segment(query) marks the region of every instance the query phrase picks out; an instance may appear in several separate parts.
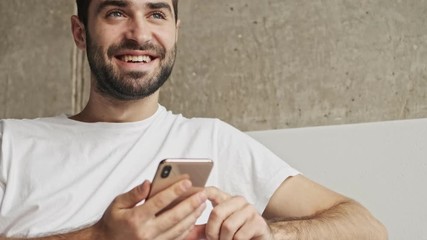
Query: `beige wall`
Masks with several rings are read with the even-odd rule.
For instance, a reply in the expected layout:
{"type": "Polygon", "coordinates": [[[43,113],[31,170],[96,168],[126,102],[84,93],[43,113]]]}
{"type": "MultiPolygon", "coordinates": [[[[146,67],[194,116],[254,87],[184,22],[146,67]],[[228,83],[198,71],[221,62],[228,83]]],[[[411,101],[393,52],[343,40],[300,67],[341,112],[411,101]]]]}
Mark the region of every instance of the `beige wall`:
{"type": "Polygon", "coordinates": [[[69,15],[75,10],[71,0],[0,0],[0,118],[11,117],[21,118],[26,117],[46,116],[63,112],[69,112],[72,107],[72,83],[71,78],[72,74],[73,44],[70,40],[69,31],[69,15]]]}
{"type": "MultiPolygon", "coordinates": [[[[180,16],[182,22],[177,63],[172,77],[161,92],[161,103],[175,112],[181,112],[187,116],[218,117],[244,130],[254,130],[363,122],[427,117],[427,13],[427,6],[423,0],[383,0],[371,1],[335,0],[331,1],[313,0],[292,1],[288,0],[180,0],[180,16]]],[[[72,113],[80,109],[86,98],[88,76],[86,64],[81,64],[82,55],[74,50],[69,31],[69,16],[74,10],[73,0],[0,0],[0,117],[27,117],[46,116],[64,112],[72,113]]]]}

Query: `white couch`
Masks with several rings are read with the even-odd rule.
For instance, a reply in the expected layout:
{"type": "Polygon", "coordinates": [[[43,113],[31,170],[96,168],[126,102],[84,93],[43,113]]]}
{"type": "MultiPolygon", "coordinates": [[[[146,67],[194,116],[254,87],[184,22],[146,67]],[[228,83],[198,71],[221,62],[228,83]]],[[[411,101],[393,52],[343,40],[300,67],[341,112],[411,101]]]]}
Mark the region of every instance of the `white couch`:
{"type": "Polygon", "coordinates": [[[427,119],[409,120],[330,126],[250,132],[247,133],[265,145],[306,176],[334,190],[359,201],[388,227],[390,240],[427,240],[427,119]]]}

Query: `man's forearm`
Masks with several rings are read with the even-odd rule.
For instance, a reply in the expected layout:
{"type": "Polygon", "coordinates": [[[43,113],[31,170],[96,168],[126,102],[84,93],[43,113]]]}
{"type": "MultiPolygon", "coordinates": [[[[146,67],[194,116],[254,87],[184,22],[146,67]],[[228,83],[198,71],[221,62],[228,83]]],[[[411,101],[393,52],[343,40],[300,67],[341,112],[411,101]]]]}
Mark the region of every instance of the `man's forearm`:
{"type": "Polygon", "coordinates": [[[0,237],[0,240],[94,240],[98,240],[103,239],[97,230],[95,226],[90,227],[63,234],[57,234],[50,236],[39,237],[23,238],[16,238],[0,237]]]}
{"type": "Polygon", "coordinates": [[[273,239],[282,240],[329,240],[333,239],[348,240],[352,240],[356,239],[361,240],[385,240],[388,238],[386,228],[378,221],[361,205],[353,201],[342,203],[328,210],[311,217],[308,217],[303,219],[283,220],[285,219],[269,221],[269,225],[275,238],[273,239]]]}

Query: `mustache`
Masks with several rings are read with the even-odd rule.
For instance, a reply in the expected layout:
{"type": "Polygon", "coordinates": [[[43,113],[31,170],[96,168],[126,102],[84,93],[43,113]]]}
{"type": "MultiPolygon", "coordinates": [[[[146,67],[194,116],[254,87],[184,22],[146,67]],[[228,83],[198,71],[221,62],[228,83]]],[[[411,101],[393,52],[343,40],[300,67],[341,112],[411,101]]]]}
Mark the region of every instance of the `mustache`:
{"type": "Polygon", "coordinates": [[[154,52],[154,53],[162,58],[165,58],[166,54],[166,50],[162,47],[156,45],[150,42],[143,44],[142,45],[137,42],[129,40],[124,40],[118,44],[113,45],[108,48],[107,53],[108,57],[113,57],[118,52],[125,50],[130,50],[149,51],[154,52]]]}

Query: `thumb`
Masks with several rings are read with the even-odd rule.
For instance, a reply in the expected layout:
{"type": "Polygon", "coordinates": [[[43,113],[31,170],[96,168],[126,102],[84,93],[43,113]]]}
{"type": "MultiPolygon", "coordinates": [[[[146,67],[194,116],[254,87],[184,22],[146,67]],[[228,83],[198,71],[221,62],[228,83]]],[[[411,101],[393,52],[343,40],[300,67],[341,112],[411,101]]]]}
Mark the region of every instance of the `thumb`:
{"type": "Polygon", "coordinates": [[[187,240],[201,240],[206,239],[205,228],[206,230],[206,224],[202,224],[204,225],[195,225],[194,227],[189,234],[186,239],[187,240]]]}
{"type": "Polygon", "coordinates": [[[115,199],[114,204],[116,208],[125,209],[132,208],[137,204],[143,200],[148,196],[150,188],[150,182],[146,180],[146,181],[143,182],[143,184],[137,186],[128,192],[120,195],[115,199]]]}

